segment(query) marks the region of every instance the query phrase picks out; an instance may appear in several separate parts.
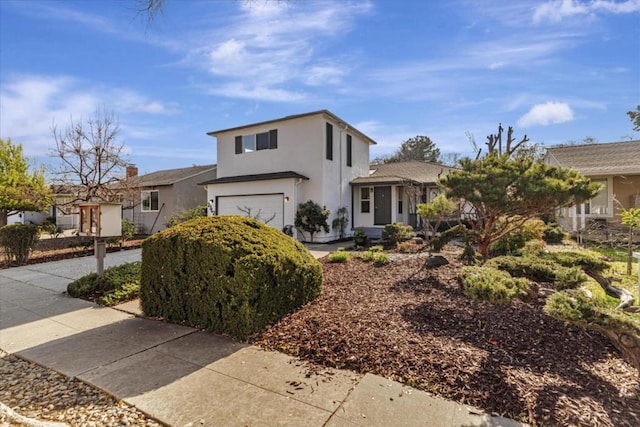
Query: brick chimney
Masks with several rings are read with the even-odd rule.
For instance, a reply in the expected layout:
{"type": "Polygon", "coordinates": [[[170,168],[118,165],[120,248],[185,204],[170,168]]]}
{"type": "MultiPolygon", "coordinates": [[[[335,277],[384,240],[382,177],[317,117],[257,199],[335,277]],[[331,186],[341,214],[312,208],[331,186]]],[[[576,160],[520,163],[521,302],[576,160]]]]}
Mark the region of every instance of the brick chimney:
{"type": "Polygon", "coordinates": [[[138,169],[135,165],[131,164],[126,166],[126,178],[130,178],[135,177],[138,175],[138,169]]]}

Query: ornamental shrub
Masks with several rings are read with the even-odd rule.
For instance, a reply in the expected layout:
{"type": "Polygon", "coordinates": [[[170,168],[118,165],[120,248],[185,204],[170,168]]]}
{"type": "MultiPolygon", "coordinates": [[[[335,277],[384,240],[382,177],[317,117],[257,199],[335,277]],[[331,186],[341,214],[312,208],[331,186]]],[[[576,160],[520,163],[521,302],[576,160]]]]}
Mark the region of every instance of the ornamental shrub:
{"type": "Polygon", "coordinates": [[[566,237],[567,239],[567,234],[564,232],[559,224],[555,222],[550,222],[545,225],[544,233],[543,238],[544,241],[550,244],[557,244],[561,243],[566,237]]]}
{"type": "Polygon", "coordinates": [[[251,218],[225,215],[199,218],[169,228],[146,239],[142,245],[141,306],[146,315],[164,318],[173,321],[242,339],[260,330],[317,297],[322,292],[322,267],[303,245],[276,229],[251,218]]]}
{"type": "Polygon", "coordinates": [[[576,288],[587,280],[587,277],[580,266],[570,267],[564,266],[560,264],[552,259],[529,255],[530,256],[503,256],[494,258],[486,262],[484,266],[497,269],[508,272],[511,276],[518,277],[524,277],[537,282],[543,282],[547,283],[556,289],[565,289],[576,288]]]}
{"type": "MultiPolygon", "coordinates": [[[[544,221],[537,219],[530,219],[524,222],[522,226],[512,231],[490,245],[489,251],[491,256],[508,255],[512,255],[519,254],[525,247],[527,242],[534,240],[541,240],[544,234],[545,226],[544,221]]],[[[500,228],[505,220],[503,218],[495,228],[500,228]]],[[[511,221],[517,220],[519,217],[510,218],[511,221]]]]}
{"type": "Polygon", "coordinates": [[[137,262],[127,263],[105,269],[103,275],[99,276],[95,273],[91,273],[80,278],[70,283],[67,287],[67,293],[73,297],[88,297],[92,295],[100,295],[95,301],[106,306],[113,306],[137,298],[139,294],[140,284],[141,262],[137,262]]]}
{"type": "Polygon", "coordinates": [[[198,206],[188,210],[183,211],[177,214],[172,215],[168,222],[165,224],[167,228],[169,228],[179,224],[190,220],[199,217],[207,217],[207,206],[203,205],[202,206],[198,206]]]}
{"type": "Polygon", "coordinates": [[[334,252],[329,255],[329,262],[332,263],[344,263],[348,261],[349,259],[349,253],[344,251],[336,251],[338,252],[334,252]]]}
{"type": "Polygon", "coordinates": [[[514,278],[509,273],[493,268],[487,267],[465,266],[460,275],[460,280],[464,289],[466,294],[473,298],[495,302],[505,302],[512,299],[529,288],[529,280],[522,278],[514,278]]]}
{"type": "Polygon", "coordinates": [[[412,239],[416,234],[413,229],[410,225],[405,225],[401,222],[397,222],[392,224],[387,224],[382,232],[382,239],[388,242],[389,244],[394,245],[400,242],[412,239]]]}
{"type": "Polygon", "coordinates": [[[11,262],[15,261],[19,263],[25,263],[29,257],[40,237],[40,230],[38,226],[31,224],[15,224],[1,227],[0,228],[0,246],[4,251],[7,261],[11,262]]]}
{"type": "Polygon", "coordinates": [[[299,204],[294,223],[296,228],[300,231],[309,233],[310,237],[310,242],[314,242],[314,235],[319,232],[323,231],[328,234],[329,230],[329,226],[327,222],[330,212],[330,211],[311,200],[299,204]]]}

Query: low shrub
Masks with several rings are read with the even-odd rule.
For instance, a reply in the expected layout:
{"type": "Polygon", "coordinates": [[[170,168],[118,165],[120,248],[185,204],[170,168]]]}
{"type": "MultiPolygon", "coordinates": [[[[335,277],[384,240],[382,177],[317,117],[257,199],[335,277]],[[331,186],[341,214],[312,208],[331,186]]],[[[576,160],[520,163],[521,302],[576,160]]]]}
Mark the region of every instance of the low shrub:
{"type": "Polygon", "coordinates": [[[415,253],[419,251],[420,250],[420,246],[416,241],[412,240],[408,240],[403,242],[399,242],[397,245],[397,250],[402,253],[415,253]]]}
{"type": "Polygon", "coordinates": [[[73,297],[82,297],[97,296],[96,302],[106,306],[113,306],[137,298],[140,290],[141,262],[132,262],[105,269],[101,277],[94,273],[82,277],[71,283],[67,287],[67,293],[73,297]]]}
{"type": "Polygon", "coordinates": [[[358,257],[364,261],[367,262],[373,261],[375,252],[371,251],[372,250],[368,250],[358,254],[358,257]]]}
{"type": "Polygon", "coordinates": [[[142,246],[141,305],[146,315],[155,316],[243,339],[295,310],[318,296],[322,288],[322,267],[303,245],[280,231],[251,218],[226,215],[194,219],[167,229],[146,239],[142,246]]]}
{"type": "Polygon", "coordinates": [[[463,268],[459,278],[466,294],[475,299],[485,300],[495,302],[504,302],[509,301],[528,289],[529,285],[529,280],[522,278],[514,278],[508,273],[495,268],[471,266],[467,266],[463,268]]]}
{"type": "Polygon", "coordinates": [[[38,226],[31,224],[14,224],[0,227],[0,246],[4,251],[7,260],[10,262],[14,261],[20,263],[25,263],[29,257],[40,237],[40,230],[38,226]]]}
{"type": "MultiPolygon", "coordinates": [[[[543,221],[538,219],[530,219],[525,221],[522,226],[514,230],[490,245],[489,252],[491,256],[509,255],[518,254],[525,248],[526,243],[532,240],[542,240],[545,225],[543,221]]],[[[500,220],[496,226],[500,227],[502,222],[506,220],[500,220]]],[[[518,218],[509,218],[510,221],[518,220],[518,218]]]]}
{"type": "Polygon", "coordinates": [[[348,261],[349,259],[349,253],[344,251],[336,251],[338,252],[334,252],[329,255],[329,262],[334,263],[343,263],[348,261]]]}
{"type": "Polygon", "coordinates": [[[384,247],[381,245],[374,245],[369,248],[369,251],[374,252],[382,252],[384,251],[384,247]]]}
{"type": "Polygon", "coordinates": [[[196,218],[201,217],[207,217],[207,207],[203,205],[204,206],[198,206],[188,210],[183,211],[177,214],[172,215],[168,222],[164,225],[169,228],[196,218]]]}
{"type": "Polygon", "coordinates": [[[551,259],[546,259],[536,255],[530,255],[524,256],[502,256],[491,259],[485,263],[485,266],[508,272],[511,276],[518,277],[524,277],[530,280],[548,283],[556,289],[563,289],[576,288],[587,280],[587,276],[580,267],[567,267],[560,264],[551,259]]]}
{"type": "Polygon", "coordinates": [[[55,219],[56,218],[52,219],[47,218],[44,222],[41,227],[42,232],[48,234],[53,238],[57,238],[63,233],[63,229],[55,223],[55,219]]]}
{"type": "Polygon", "coordinates": [[[568,235],[564,232],[559,224],[554,222],[550,222],[545,225],[543,236],[544,241],[549,244],[557,244],[561,243],[568,235]]]}
{"type": "Polygon", "coordinates": [[[538,255],[543,259],[547,259],[566,267],[571,267],[578,266],[587,269],[598,271],[604,271],[610,267],[607,262],[585,251],[578,252],[574,251],[556,251],[538,255]]]}
{"type": "Polygon", "coordinates": [[[549,297],[544,307],[544,311],[551,316],[561,320],[579,323],[586,325],[592,323],[596,316],[596,310],[594,310],[593,303],[588,299],[584,293],[578,290],[566,290],[568,291],[558,292],[549,297]]]}
{"type": "Polygon", "coordinates": [[[382,239],[392,245],[411,239],[417,235],[413,230],[413,228],[409,225],[405,225],[401,222],[397,222],[392,224],[387,224],[382,232],[382,239]]]}
{"type": "Polygon", "coordinates": [[[374,252],[373,255],[372,259],[375,266],[381,266],[386,264],[389,263],[389,259],[387,255],[383,252],[374,252]]]}

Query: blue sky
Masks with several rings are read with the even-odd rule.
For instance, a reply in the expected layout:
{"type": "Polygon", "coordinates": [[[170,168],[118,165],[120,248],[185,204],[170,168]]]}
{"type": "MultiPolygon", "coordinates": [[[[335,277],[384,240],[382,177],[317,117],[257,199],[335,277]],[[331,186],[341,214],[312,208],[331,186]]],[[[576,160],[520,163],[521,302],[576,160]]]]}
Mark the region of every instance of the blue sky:
{"type": "Polygon", "coordinates": [[[216,162],[215,140],[205,132],[327,108],[379,142],[371,151],[371,158],[393,152],[405,140],[416,135],[428,135],[443,152],[471,154],[467,131],[480,143],[501,124],[514,126],[516,138],[526,133],[532,141],[552,145],[592,137],[602,143],[640,137],[625,114],[640,103],[640,0],[551,0],[346,1],[294,0],[282,2],[231,0],[165,0],[165,11],[150,27],[135,14],[136,0],[0,1],[0,136],[24,145],[25,154],[40,162],[52,163],[46,154],[54,147],[50,126],[66,127],[70,119],[87,119],[99,108],[112,111],[118,118],[128,157],[144,172],[216,162]]]}

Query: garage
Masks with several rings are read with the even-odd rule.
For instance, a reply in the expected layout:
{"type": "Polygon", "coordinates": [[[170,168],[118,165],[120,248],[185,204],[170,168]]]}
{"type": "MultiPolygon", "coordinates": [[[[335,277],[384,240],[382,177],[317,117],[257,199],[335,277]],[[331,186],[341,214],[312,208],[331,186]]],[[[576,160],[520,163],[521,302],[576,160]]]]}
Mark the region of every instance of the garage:
{"type": "Polygon", "coordinates": [[[284,196],[281,192],[276,194],[245,195],[223,196],[218,196],[216,204],[217,206],[217,213],[220,215],[234,215],[249,216],[258,219],[275,228],[282,229],[284,225],[284,196]]]}

